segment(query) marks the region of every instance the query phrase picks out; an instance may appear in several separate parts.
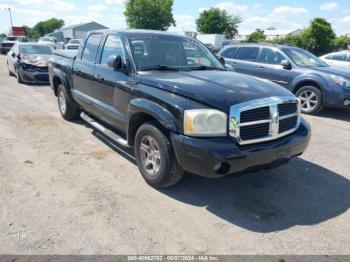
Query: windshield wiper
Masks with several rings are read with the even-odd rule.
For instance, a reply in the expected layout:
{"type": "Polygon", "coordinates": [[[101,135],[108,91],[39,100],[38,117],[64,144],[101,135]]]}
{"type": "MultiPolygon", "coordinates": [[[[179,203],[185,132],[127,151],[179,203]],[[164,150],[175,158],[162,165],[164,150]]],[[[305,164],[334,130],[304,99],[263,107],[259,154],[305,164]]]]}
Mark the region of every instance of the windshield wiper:
{"type": "Polygon", "coordinates": [[[163,65],[156,65],[158,66],[144,67],[140,68],[140,71],[144,71],[159,70],[163,70],[178,71],[182,70],[182,69],[178,67],[174,67],[163,65]]]}
{"type": "Polygon", "coordinates": [[[205,65],[200,65],[200,66],[188,68],[191,70],[216,70],[225,71],[225,69],[218,67],[207,66],[205,65]]]}

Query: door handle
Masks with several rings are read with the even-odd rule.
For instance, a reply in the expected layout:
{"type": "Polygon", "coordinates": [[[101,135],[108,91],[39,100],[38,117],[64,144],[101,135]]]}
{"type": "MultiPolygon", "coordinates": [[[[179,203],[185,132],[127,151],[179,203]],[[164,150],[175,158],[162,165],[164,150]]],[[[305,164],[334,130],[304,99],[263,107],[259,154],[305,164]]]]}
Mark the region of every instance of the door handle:
{"type": "Polygon", "coordinates": [[[237,66],[237,63],[233,62],[230,64],[233,66],[237,66]]]}
{"type": "Polygon", "coordinates": [[[103,77],[99,75],[96,75],[94,76],[96,81],[101,82],[105,81],[104,80],[104,77],[103,77]]]}
{"type": "Polygon", "coordinates": [[[263,69],[264,71],[264,67],[260,66],[259,65],[258,70],[262,71],[263,69]]]}

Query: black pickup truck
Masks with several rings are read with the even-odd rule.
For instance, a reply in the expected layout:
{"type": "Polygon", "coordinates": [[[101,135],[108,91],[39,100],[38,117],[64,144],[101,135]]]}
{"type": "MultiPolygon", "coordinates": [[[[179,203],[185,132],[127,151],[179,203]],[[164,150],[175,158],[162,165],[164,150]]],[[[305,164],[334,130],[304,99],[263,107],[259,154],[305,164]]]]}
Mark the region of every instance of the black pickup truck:
{"type": "Polygon", "coordinates": [[[300,115],[300,103],[294,95],[279,85],[253,77],[227,71],[220,61],[203,45],[195,39],[163,32],[142,30],[131,30],[121,31],[104,30],[89,32],[84,43],[77,52],[65,51],[56,51],[49,61],[49,75],[50,83],[58,100],[58,107],[64,119],[70,120],[79,116],[113,140],[126,147],[133,147],[138,167],[146,182],[157,188],[171,186],[178,182],[185,171],[209,177],[219,177],[230,174],[243,173],[274,167],[287,163],[291,158],[301,155],[307,147],[310,137],[310,126],[300,115]]]}

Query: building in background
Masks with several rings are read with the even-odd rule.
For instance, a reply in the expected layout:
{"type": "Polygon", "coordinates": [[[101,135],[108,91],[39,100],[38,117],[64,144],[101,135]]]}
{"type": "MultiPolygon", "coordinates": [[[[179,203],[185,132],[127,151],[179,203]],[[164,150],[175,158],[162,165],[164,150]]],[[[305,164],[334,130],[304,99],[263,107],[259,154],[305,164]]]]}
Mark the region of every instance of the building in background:
{"type": "Polygon", "coordinates": [[[92,30],[96,30],[107,29],[109,28],[96,22],[92,21],[92,22],[73,25],[68,26],[61,28],[61,29],[54,32],[46,35],[47,36],[54,37],[56,38],[58,42],[67,42],[71,39],[75,38],[79,39],[83,39],[86,33],[92,30]]]}

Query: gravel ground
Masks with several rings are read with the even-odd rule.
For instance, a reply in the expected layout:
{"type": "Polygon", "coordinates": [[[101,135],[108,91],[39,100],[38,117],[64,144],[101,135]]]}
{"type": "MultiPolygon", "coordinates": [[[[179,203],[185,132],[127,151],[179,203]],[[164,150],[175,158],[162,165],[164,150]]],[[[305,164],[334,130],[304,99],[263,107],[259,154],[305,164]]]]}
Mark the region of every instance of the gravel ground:
{"type": "Polygon", "coordinates": [[[8,77],[5,56],[0,57],[0,253],[5,254],[226,254],[350,254],[350,133],[350,113],[342,110],[327,110],[319,116],[306,116],[313,128],[312,140],[306,154],[275,170],[255,173],[239,177],[229,177],[213,180],[187,174],[177,187],[158,191],[145,184],[134,163],[132,152],[116,147],[81,121],[73,123],[64,121],[59,114],[56,100],[49,86],[21,85],[17,83],[15,77],[8,77]]]}

